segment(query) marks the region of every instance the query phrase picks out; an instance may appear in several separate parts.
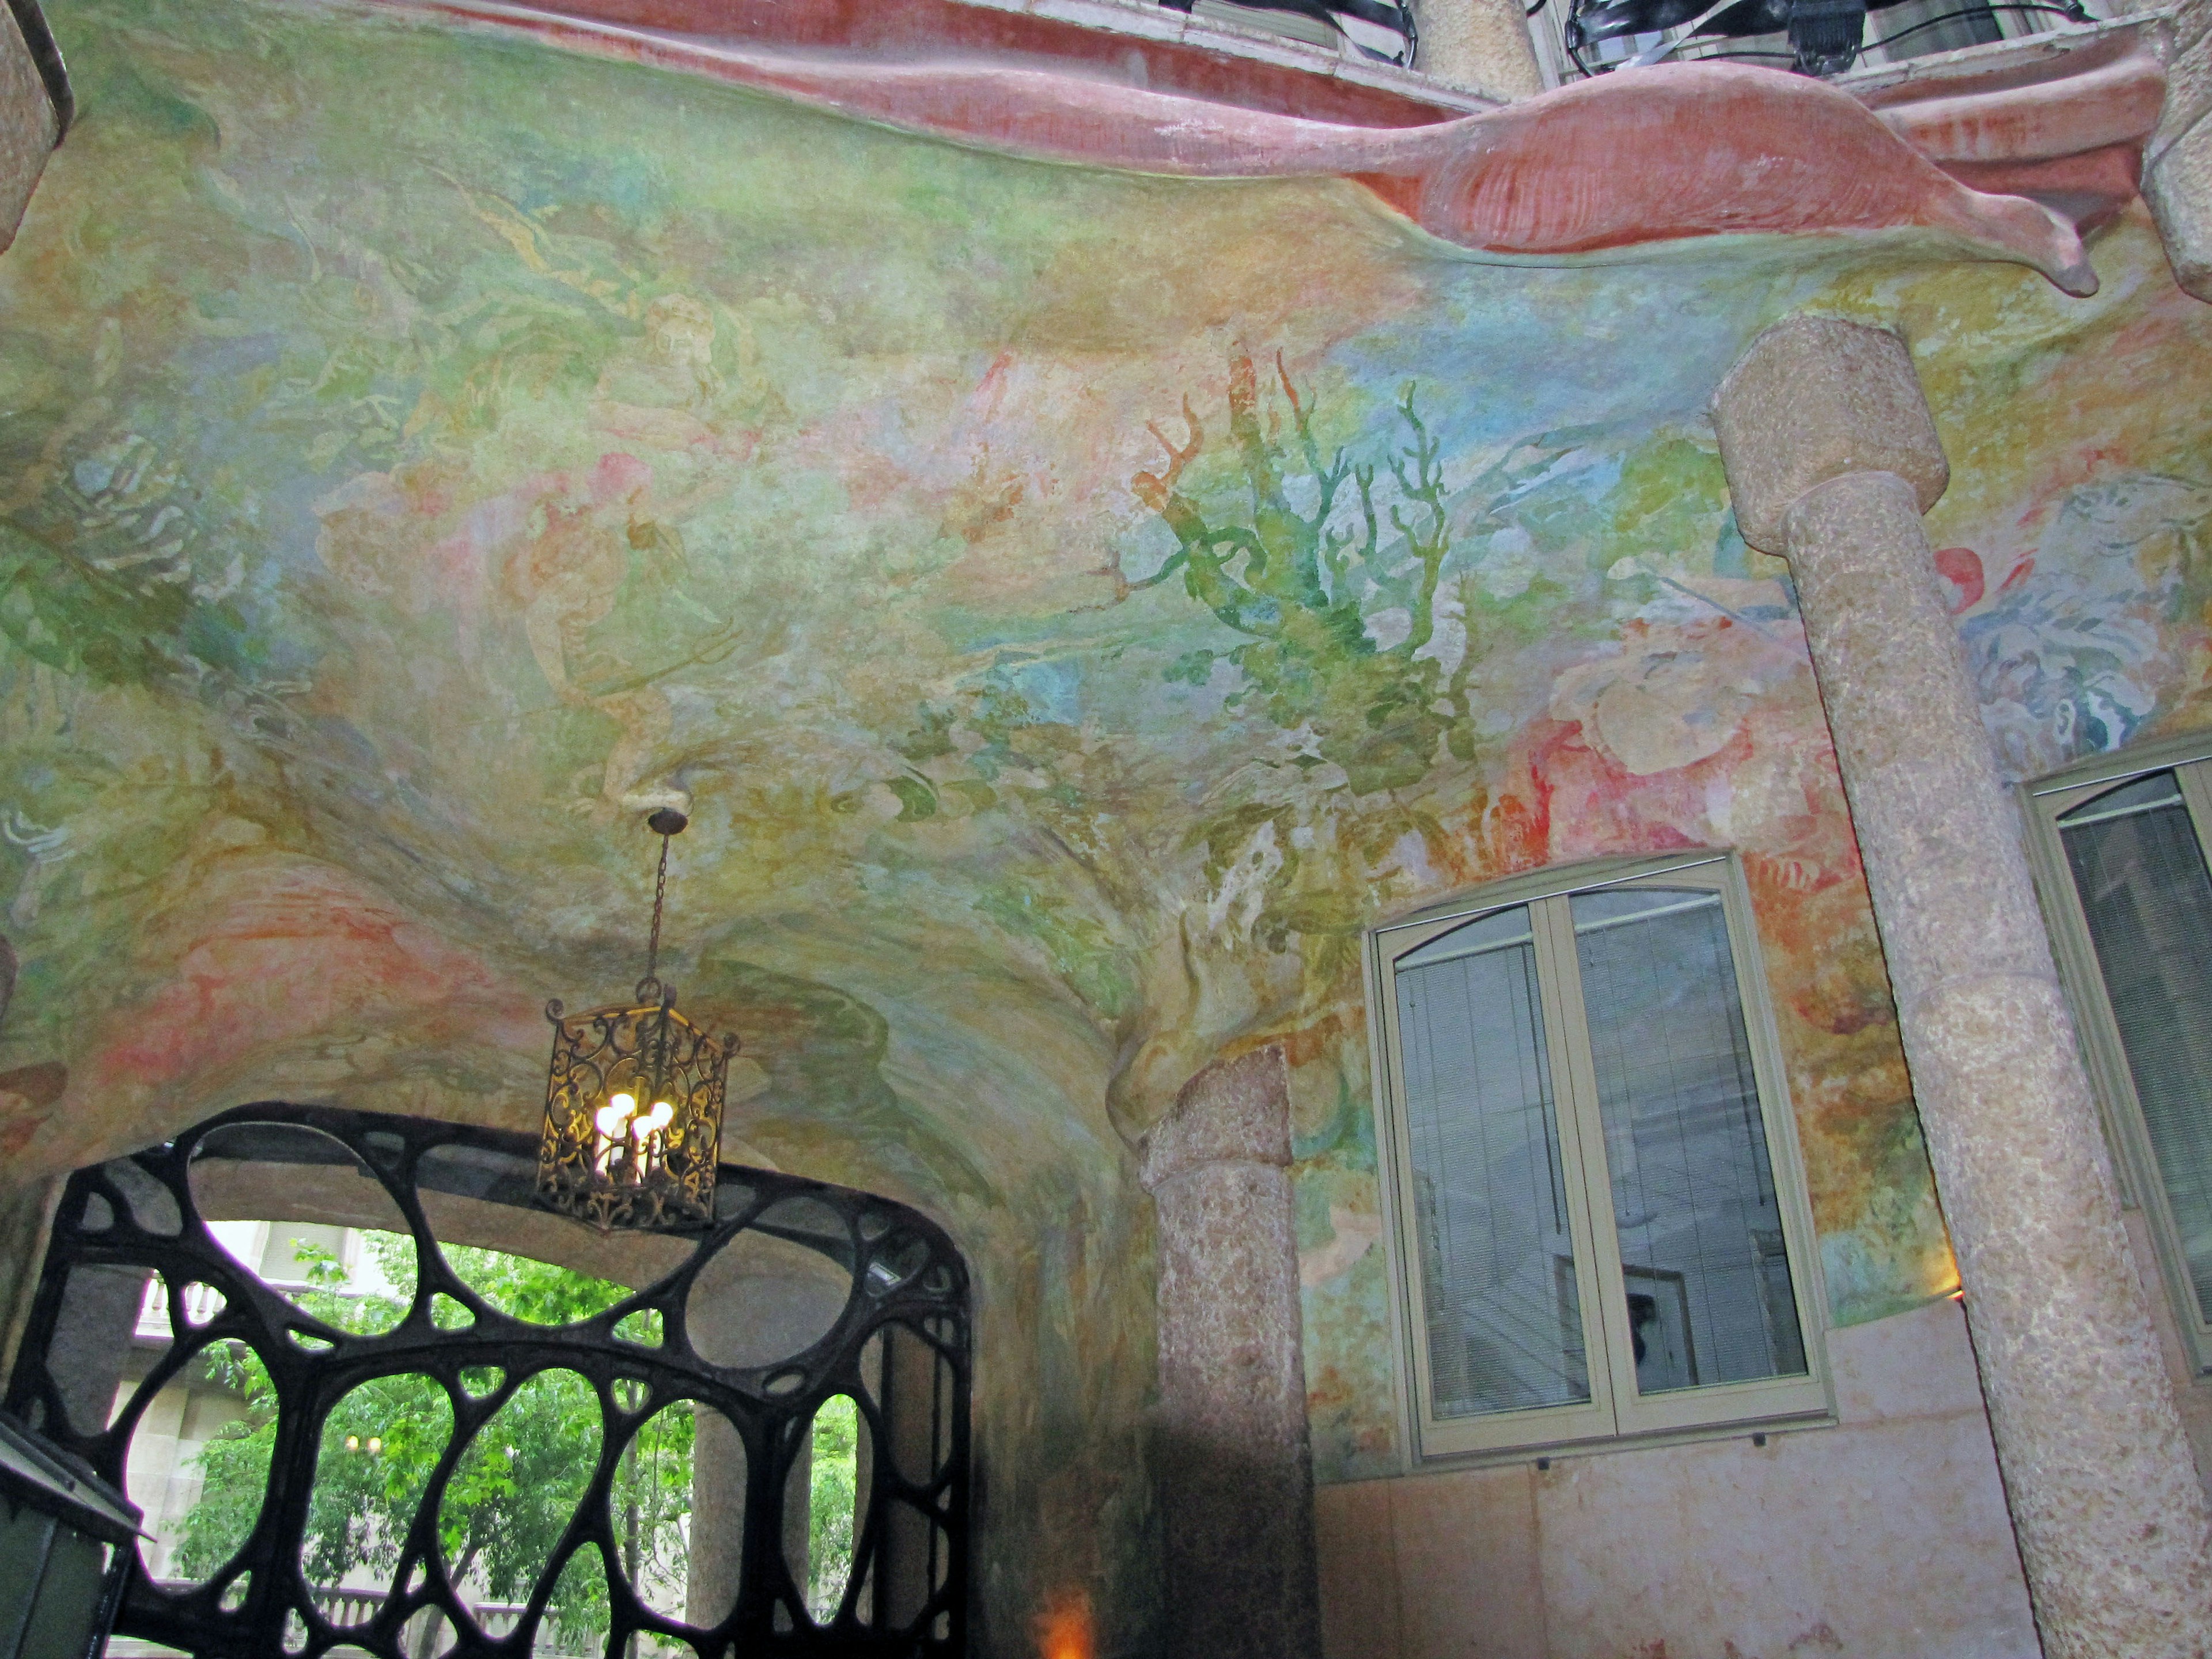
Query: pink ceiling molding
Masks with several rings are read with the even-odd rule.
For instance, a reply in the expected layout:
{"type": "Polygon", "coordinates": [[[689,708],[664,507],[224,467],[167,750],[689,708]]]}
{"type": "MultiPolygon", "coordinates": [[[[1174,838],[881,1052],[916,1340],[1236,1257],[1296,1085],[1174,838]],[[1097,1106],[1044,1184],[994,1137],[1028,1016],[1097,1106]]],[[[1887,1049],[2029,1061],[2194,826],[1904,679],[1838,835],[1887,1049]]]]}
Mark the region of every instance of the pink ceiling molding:
{"type": "Polygon", "coordinates": [[[1863,92],[1774,70],[1721,63],[1674,64],[1616,74],[1474,113],[1424,102],[1402,88],[1219,54],[1197,46],[947,0],[895,0],[800,7],[761,0],[574,0],[560,12],[473,0],[391,0],[406,8],[531,32],[572,48],[690,71],[870,121],[1030,157],[1190,177],[1344,177],[1358,180],[1432,234],[1475,251],[1522,257],[1590,252],[1698,236],[1747,233],[1830,234],[1916,227],[1948,234],[1974,254],[2029,264],[2069,294],[2096,289],[2080,238],[2130,200],[2165,90],[2158,24],[2123,28],[2004,59],[1996,69],[1901,75],[1863,92]]]}
{"type": "Polygon", "coordinates": [[[2063,48],[2050,45],[1979,73],[1919,73],[1908,63],[1887,83],[1860,88],[1857,94],[1898,136],[1959,181],[1983,192],[2027,196],[2051,208],[2086,231],[2111,218],[2137,194],[2144,143],[2159,120],[2166,89],[2161,25],[2112,30],[2063,48]]]}

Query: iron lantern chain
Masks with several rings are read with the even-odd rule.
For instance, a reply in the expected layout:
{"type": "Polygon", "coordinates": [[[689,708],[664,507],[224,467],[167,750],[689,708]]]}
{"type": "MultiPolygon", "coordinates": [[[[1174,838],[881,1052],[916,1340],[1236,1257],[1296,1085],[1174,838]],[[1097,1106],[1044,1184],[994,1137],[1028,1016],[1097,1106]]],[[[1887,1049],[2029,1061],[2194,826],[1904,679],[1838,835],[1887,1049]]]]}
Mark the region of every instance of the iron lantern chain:
{"type": "Polygon", "coordinates": [[[688,817],[675,809],[665,807],[655,811],[646,820],[648,828],[660,836],[662,842],[656,874],[649,938],[647,973],[639,983],[636,993],[638,1000],[665,1000],[665,990],[658,977],[658,962],[663,922],[670,845],[672,836],[688,827],[688,817]]]}
{"type": "Polygon", "coordinates": [[[658,861],[649,935],[647,972],[635,989],[638,1002],[651,1000],[659,1004],[659,1014],[653,1027],[649,1097],[657,1101],[663,1092],[667,1066],[669,1013],[672,999],[658,977],[657,970],[664,913],[666,877],[672,830],[661,827],[659,813],[648,823],[660,833],[662,843],[658,861]]]}
{"type": "Polygon", "coordinates": [[[645,985],[658,987],[657,968],[663,921],[671,835],[664,831],[658,864],[649,937],[647,972],[641,985],[640,996],[642,1000],[645,985]]]}

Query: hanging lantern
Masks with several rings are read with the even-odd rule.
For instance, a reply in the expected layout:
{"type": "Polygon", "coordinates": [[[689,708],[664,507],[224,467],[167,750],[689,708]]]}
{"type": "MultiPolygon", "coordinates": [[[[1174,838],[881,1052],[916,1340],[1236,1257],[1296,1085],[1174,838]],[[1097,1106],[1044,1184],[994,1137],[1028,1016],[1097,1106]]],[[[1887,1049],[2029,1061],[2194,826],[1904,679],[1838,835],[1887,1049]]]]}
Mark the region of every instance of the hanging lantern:
{"type": "Polygon", "coordinates": [[[711,1038],[676,1010],[676,991],[656,976],[671,838],[688,826],[684,814],[665,807],[650,815],[647,827],[661,836],[647,969],[630,1001],[565,1016],[561,1000],[548,1001],[546,1012],[555,1033],[539,1158],[538,1196],[546,1206],[600,1228],[665,1229],[704,1226],[713,1220],[727,1065],[738,1046],[735,1035],[711,1038]]]}

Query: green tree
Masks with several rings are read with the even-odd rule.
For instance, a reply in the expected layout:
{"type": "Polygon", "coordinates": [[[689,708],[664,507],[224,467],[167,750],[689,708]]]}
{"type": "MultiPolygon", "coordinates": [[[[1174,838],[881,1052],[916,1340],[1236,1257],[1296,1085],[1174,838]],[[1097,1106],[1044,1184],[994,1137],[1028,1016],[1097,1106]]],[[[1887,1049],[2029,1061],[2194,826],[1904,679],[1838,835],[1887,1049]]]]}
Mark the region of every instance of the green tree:
{"type": "Polygon", "coordinates": [[[850,1395],[836,1395],[825,1401],[814,1417],[811,1452],[808,1567],[805,1593],[809,1610],[817,1622],[827,1622],[836,1614],[850,1574],[854,1545],[857,1474],[858,1411],[850,1395]]]}

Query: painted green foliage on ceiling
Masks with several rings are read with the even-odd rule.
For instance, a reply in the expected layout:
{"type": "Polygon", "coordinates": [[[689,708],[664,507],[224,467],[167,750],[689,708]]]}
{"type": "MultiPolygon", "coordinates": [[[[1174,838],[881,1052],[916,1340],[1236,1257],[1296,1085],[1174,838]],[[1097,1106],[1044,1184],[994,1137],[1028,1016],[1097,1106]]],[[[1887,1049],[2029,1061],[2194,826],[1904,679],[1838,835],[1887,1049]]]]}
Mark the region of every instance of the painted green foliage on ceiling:
{"type": "Polygon", "coordinates": [[[1294,1062],[1310,1380],[1324,1472],[1374,1472],[1395,1454],[1358,938],[1376,916],[1530,864],[1698,843],[1741,848],[1759,914],[1836,1312],[1865,1319],[1941,1288],[1948,1269],[1846,820],[1784,573],[1735,538],[1701,406],[1751,332],[1800,302],[1906,323],[1954,445],[1959,479],[1932,520],[2000,738],[2021,768],[2206,713],[2204,395],[2143,415],[2135,386],[2204,378],[2206,331],[2131,221],[2100,248],[2107,292],[2085,306],[2008,267],[1933,270],[1922,242],[1707,244],[1611,265],[1490,266],[1421,240],[1351,185],[1120,178],[922,143],[673,76],[344,7],[82,0],[53,7],[84,108],[0,276],[0,878],[26,974],[0,1065],[65,1057],[68,1097],[0,1106],[0,1151],[49,1164],[264,1090],[526,1122],[544,1048],[542,998],[629,984],[649,870],[633,821],[641,791],[693,794],[675,893],[685,996],[738,1025],[759,1069],[737,1130],[791,1168],[889,1188],[945,1212],[1039,1346],[1053,1406],[992,1405],[1078,1455],[1015,1463],[1009,1513],[1081,1520],[1101,1500],[1143,1510],[1091,1435],[1149,1387],[1143,1218],[1125,1143],[1225,1042],[1280,1039],[1294,1062]]]}

